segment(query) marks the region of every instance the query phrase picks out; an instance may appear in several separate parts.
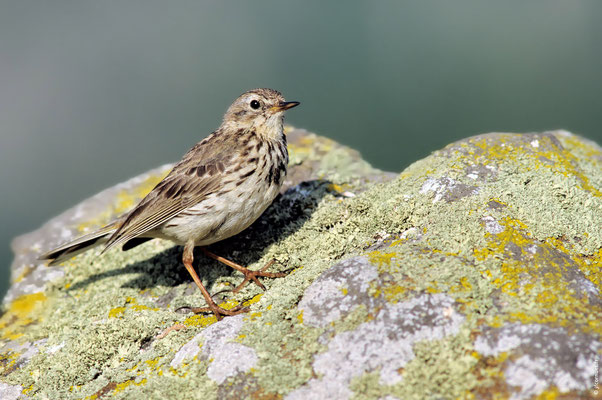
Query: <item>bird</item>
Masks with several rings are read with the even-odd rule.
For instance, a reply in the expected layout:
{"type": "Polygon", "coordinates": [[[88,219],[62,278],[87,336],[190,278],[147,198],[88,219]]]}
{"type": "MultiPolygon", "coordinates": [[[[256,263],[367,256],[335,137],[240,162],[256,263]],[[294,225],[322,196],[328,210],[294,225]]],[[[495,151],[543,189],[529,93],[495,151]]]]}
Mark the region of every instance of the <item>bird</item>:
{"type": "Polygon", "coordinates": [[[228,108],[218,129],[192,147],[172,169],[136,206],[107,225],[97,230],[47,252],[39,257],[50,265],[56,265],[96,246],[105,245],[101,253],[120,245],[124,251],[155,238],[167,239],[183,246],[182,262],[205,299],[207,307],[190,308],[194,312],[212,312],[217,319],[247,311],[246,307],[239,306],[231,309],[225,309],[217,305],[201,281],[193,266],[193,249],[198,246],[208,256],[244,274],[244,280],[234,291],[238,291],[251,280],[265,291],[265,287],[257,277],[278,278],[286,274],[266,272],[273,260],[258,270],[251,270],[209,251],[206,246],[236,235],[248,227],[261,215],[277,196],[287,173],[288,157],[287,143],[283,125],[285,111],[300,105],[298,101],[286,101],[279,91],[261,87],[241,94],[228,108]]]}

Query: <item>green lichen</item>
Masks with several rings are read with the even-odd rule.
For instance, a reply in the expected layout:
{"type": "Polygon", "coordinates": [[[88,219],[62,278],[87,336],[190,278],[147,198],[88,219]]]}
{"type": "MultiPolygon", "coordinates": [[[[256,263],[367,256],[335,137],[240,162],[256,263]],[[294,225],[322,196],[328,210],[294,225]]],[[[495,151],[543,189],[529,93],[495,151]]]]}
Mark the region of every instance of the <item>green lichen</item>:
{"type": "MultiPolygon", "coordinates": [[[[267,291],[250,284],[237,294],[227,293],[224,298],[232,306],[249,300],[251,309],[236,341],[254,349],[259,359],[257,365],[243,377],[257,386],[256,395],[283,396],[313,378],[313,357],[327,348],[317,340],[328,330],[329,334],[350,330],[373,318],[372,311],[361,306],[326,329],[307,325],[296,306],[308,286],[336,261],[355,255],[365,255],[386,279],[373,283],[368,294],[398,303],[424,292],[450,294],[466,319],[458,334],[436,341],[418,343],[414,348],[416,357],[403,368],[401,384],[382,387],[375,371],[354,379],[350,387],[361,398],[393,394],[401,398],[445,397],[467,398],[500,384],[502,360],[485,360],[472,349],[473,338],[483,326],[499,326],[512,322],[543,322],[601,336],[602,310],[566,284],[572,271],[592,281],[600,291],[602,254],[600,178],[601,162],[581,156],[594,153],[574,137],[558,137],[565,148],[554,153],[555,140],[540,134],[538,149],[529,148],[514,135],[469,139],[415,163],[391,182],[365,185],[361,177],[376,172],[366,165],[352,162],[357,157],[332,142],[310,135],[291,147],[291,164],[316,163],[324,180],[310,183],[305,197],[289,193],[272,206],[252,228],[237,237],[212,246],[213,251],[256,270],[275,258],[273,270],[290,271],[288,277],[264,281],[267,291]],[[433,194],[420,192],[426,180],[444,177],[479,188],[477,192],[452,202],[434,201],[433,194]],[[495,174],[478,182],[466,176],[465,169],[472,165],[488,165],[496,168],[495,174]],[[493,217],[503,229],[498,233],[488,232],[482,218],[493,217]],[[389,237],[377,250],[372,245],[382,237],[389,237]],[[357,192],[355,197],[340,196],[344,191],[357,192]],[[529,250],[534,244],[541,250],[534,255],[529,250]],[[490,208],[492,200],[501,207],[490,208]]],[[[9,373],[3,380],[26,387],[30,396],[57,398],[145,397],[164,398],[180,392],[191,398],[216,398],[218,386],[205,375],[210,361],[196,358],[176,370],[168,365],[177,351],[215,318],[174,313],[179,306],[200,304],[201,300],[180,262],[181,248],[157,239],[125,253],[114,249],[101,256],[93,250],[65,263],[65,276],[44,292],[44,311],[16,312],[10,308],[0,322],[3,339],[35,340],[47,337],[47,345],[24,366],[9,373]],[[168,307],[157,307],[157,300],[169,297],[168,307]],[[163,331],[177,324],[181,327],[158,339],[163,331]],[[46,350],[64,345],[53,354],[46,350]]],[[[242,277],[199,253],[196,257],[199,274],[212,293],[235,286],[242,277]]]]}

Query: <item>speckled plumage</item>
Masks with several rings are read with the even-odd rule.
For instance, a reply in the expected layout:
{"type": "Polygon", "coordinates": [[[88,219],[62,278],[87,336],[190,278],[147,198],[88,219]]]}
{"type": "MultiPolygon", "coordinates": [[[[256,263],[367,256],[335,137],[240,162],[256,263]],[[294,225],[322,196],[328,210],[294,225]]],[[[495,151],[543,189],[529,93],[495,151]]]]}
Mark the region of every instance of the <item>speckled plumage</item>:
{"type": "MultiPolygon", "coordinates": [[[[280,93],[271,89],[256,89],[247,92],[238,97],[225,113],[223,121],[219,128],[188,151],[172,170],[137,206],[114,222],[95,232],[77,239],[45,254],[41,258],[56,264],[98,245],[105,244],[105,250],[120,245],[126,250],[153,238],[163,238],[185,245],[183,261],[204,295],[209,307],[218,316],[232,314],[216,306],[206,292],[192,268],[192,249],[196,246],[208,245],[232,236],[242,231],[257,219],[276,197],[286,175],[288,155],[283,127],[283,111],[300,104],[296,102],[286,102],[280,93]]],[[[281,276],[260,271],[253,272],[204,250],[206,254],[244,273],[246,277],[245,282],[251,280],[262,286],[256,276],[281,276]]]]}

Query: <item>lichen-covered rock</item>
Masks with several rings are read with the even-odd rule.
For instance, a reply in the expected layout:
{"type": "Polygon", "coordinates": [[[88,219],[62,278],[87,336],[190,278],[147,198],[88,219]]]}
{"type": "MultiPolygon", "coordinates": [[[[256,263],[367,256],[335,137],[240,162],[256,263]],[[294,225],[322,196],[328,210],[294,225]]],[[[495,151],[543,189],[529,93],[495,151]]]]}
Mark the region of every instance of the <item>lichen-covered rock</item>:
{"type": "Polygon", "coordinates": [[[18,238],[14,244],[13,285],[4,302],[4,313],[0,321],[0,398],[8,398],[229,398],[363,398],[388,399],[459,398],[571,398],[597,396],[598,365],[601,353],[602,315],[602,151],[597,145],[564,131],[529,134],[486,134],[456,142],[394,175],[374,170],[352,151],[329,140],[298,130],[289,132],[292,165],[283,195],[246,232],[211,247],[213,251],[256,269],[275,258],[274,270],[291,271],[287,277],[265,281],[267,292],[251,285],[235,295],[225,290],[240,282],[242,277],[198,253],[198,271],[212,293],[220,293],[224,308],[249,303],[251,312],[216,322],[215,317],[177,313],[182,305],[201,305],[202,299],[180,264],[180,249],[157,239],[125,253],[115,249],[102,256],[93,250],[52,269],[34,260],[41,251],[109,220],[132,205],[168,170],[166,166],[102,193],[49,222],[38,231],[18,238]]]}

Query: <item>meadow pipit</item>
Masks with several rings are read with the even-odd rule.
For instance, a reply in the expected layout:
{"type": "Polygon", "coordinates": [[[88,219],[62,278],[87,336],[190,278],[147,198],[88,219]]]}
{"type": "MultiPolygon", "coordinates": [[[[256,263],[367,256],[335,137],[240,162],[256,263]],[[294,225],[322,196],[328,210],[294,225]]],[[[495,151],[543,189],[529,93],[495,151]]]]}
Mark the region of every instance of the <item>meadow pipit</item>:
{"type": "MultiPolygon", "coordinates": [[[[202,283],[193,267],[193,250],[195,246],[206,246],[237,234],[253,223],[272,202],[277,195],[286,175],[288,160],[287,142],[283,130],[284,111],[296,106],[299,102],[286,102],[279,92],[269,89],[256,89],[247,92],[238,97],[225,113],[222,124],[217,130],[190,149],[161,182],[129,212],[123,215],[111,224],[42,255],[39,259],[50,260],[50,265],[57,264],[93,247],[104,244],[104,251],[118,245],[127,250],[153,238],[163,238],[184,245],[182,261],[203,295],[208,307],[193,310],[213,312],[219,321],[224,315],[234,315],[248,310],[240,307],[230,310],[223,309],[216,304],[202,283]]],[[[285,274],[264,272],[271,263],[256,272],[214,254],[202,247],[205,254],[243,273],[246,279],[234,290],[239,291],[245,283],[252,281],[265,290],[258,277],[281,277],[285,274]]]]}

